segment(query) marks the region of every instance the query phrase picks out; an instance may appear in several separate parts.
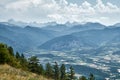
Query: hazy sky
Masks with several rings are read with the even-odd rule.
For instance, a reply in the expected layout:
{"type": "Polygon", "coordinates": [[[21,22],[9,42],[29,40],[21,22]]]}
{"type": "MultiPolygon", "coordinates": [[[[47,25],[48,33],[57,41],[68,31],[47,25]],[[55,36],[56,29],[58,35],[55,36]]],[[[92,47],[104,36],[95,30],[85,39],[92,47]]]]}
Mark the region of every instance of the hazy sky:
{"type": "Polygon", "coordinates": [[[32,22],[36,21],[37,22],[42,22],[55,21],[59,23],[64,23],[69,21],[70,22],[99,22],[108,25],[120,22],[120,0],[0,0],[0,21],[7,21],[5,20],[13,19],[19,21],[32,22]]]}

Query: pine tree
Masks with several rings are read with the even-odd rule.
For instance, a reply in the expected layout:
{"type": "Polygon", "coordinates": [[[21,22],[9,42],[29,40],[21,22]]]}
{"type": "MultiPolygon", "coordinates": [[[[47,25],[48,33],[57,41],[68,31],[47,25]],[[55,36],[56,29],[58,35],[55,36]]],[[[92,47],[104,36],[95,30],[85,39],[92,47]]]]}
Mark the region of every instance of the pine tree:
{"type": "Polygon", "coordinates": [[[12,46],[8,47],[8,52],[9,50],[10,55],[14,56],[14,52],[12,47],[10,47],[12,46]]]}
{"type": "Polygon", "coordinates": [[[21,54],[21,55],[18,60],[20,61],[20,65],[21,65],[23,69],[27,70],[27,67],[25,67],[29,65],[28,64],[27,60],[24,55],[25,54],[21,54]]]}
{"type": "Polygon", "coordinates": [[[19,52],[16,52],[16,58],[19,59],[20,59],[20,55],[19,52]]]}
{"type": "Polygon", "coordinates": [[[95,78],[93,74],[91,73],[90,72],[89,79],[87,80],[95,80],[95,78]]]}
{"type": "Polygon", "coordinates": [[[74,67],[70,66],[70,76],[69,74],[70,80],[73,80],[74,78],[75,73],[73,68],[74,67]]]}
{"type": "Polygon", "coordinates": [[[66,71],[65,73],[66,69],[64,64],[62,64],[60,68],[61,76],[60,75],[60,80],[66,80],[66,71]]]}
{"type": "Polygon", "coordinates": [[[53,77],[53,69],[50,63],[47,63],[46,66],[45,75],[49,78],[53,77]]]}
{"type": "Polygon", "coordinates": [[[44,75],[45,71],[42,64],[39,64],[38,67],[38,74],[43,75],[44,75]]]}
{"type": "Polygon", "coordinates": [[[38,60],[36,56],[33,56],[29,58],[28,61],[28,67],[29,71],[39,74],[38,67],[39,69],[38,64],[39,66],[38,62],[39,64],[39,58],[38,60]]]}
{"type": "Polygon", "coordinates": [[[25,58],[25,57],[23,53],[21,55],[22,60],[23,59],[25,58]]]}
{"type": "Polygon", "coordinates": [[[59,80],[60,74],[59,67],[57,63],[58,62],[55,62],[54,69],[54,78],[55,80],[59,80]]]}

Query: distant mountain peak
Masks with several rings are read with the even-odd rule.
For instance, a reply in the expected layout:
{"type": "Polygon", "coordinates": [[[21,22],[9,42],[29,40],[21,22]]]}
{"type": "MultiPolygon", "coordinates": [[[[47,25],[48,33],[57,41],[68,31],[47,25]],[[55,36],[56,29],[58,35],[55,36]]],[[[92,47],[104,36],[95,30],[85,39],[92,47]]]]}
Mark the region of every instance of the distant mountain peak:
{"type": "Polygon", "coordinates": [[[117,23],[113,26],[120,27],[120,23],[117,23]]]}

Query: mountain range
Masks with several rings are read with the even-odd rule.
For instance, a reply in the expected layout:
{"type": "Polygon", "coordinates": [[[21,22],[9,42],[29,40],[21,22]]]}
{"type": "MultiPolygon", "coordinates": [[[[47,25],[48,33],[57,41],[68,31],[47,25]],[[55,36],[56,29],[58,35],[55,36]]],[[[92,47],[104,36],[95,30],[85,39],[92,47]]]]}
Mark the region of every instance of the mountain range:
{"type": "Polygon", "coordinates": [[[46,41],[51,39],[55,37],[56,35],[57,37],[57,33],[54,31],[50,30],[46,30],[39,28],[35,27],[27,26],[23,28],[18,26],[5,24],[4,23],[0,23],[0,41],[12,46],[16,46],[14,47],[16,51],[20,51],[22,52],[28,49],[34,48],[35,47],[45,42],[46,41]]]}
{"type": "Polygon", "coordinates": [[[22,22],[16,22],[12,20],[7,21],[9,22],[0,22],[0,41],[3,42],[4,42],[12,46],[15,46],[15,50],[23,52],[29,49],[38,48],[44,49],[59,50],[73,49],[86,48],[94,48],[99,47],[102,45],[106,45],[107,43],[109,44],[116,43],[116,41],[119,42],[119,38],[120,32],[119,34],[120,28],[118,27],[111,27],[103,25],[99,23],[93,23],[89,22],[85,24],[75,23],[58,24],[55,22],[48,23],[44,24],[44,28],[43,26],[42,28],[40,24],[39,27],[33,26],[29,24],[26,23],[26,25],[20,24],[22,22]],[[19,45],[19,46],[16,45],[20,44],[19,45]]]}
{"type": "Polygon", "coordinates": [[[46,49],[57,50],[61,50],[59,51],[68,49],[70,50],[74,49],[89,48],[96,48],[107,45],[111,45],[116,43],[116,44],[120,42],[120,27],[112,28],[107,28],[109,27],[102,29],[84,30],[86,31],[75,32],[71,34],[58,37],[55,38],[46,42],[39,47],[39,48],[46,49]]]}

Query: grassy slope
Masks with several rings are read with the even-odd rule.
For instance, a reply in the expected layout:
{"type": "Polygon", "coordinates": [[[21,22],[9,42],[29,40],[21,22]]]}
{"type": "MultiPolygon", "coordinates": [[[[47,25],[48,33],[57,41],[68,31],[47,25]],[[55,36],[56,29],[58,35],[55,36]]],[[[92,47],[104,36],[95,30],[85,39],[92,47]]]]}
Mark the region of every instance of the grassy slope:
{"type": "Polygon", "coordinates": [[[49,80],[51,79],[47,79],[42,76],[36,75],[36,74],[25,71],[18,69],[12,67],[6,64],[4,65],[0,65],[0,80],[49,80]]]}

